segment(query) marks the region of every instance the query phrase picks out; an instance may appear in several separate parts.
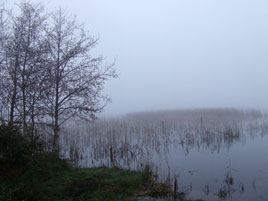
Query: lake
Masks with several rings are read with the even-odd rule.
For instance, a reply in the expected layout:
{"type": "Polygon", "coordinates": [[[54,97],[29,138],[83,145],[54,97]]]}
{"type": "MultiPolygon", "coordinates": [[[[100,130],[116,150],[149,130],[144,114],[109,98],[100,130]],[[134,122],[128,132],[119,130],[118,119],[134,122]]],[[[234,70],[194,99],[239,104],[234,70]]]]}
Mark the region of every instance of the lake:
{"type": "Polygon", "coordinates": [[[185,192],[187,198],[192,199],[241,201],[268,200],[268,119],[266,114],[255,110],[217,109],[198,109],[196,110],[183,110],[148,112],[131,114],[116,118],[101,119],[93,123],[70,123],[61,130],[60,142],[61,146],[61,155],[74,161],[76,165],[81,167],[114,166],[136,170],[143,170],[148,164],[159,181],[173,185],[176,180],[178,184],[177,192],[185,192]]]}

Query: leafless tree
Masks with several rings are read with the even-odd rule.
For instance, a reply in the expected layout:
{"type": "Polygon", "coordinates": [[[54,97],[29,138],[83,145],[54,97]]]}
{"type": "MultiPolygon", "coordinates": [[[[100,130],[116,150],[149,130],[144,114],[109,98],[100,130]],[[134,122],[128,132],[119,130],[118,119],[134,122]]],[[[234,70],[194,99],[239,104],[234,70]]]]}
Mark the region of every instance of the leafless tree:
{"type": "Polygon", "coordinates": [[[41,4],[33,4],[29,2],[22,2],[18,6],[20,12],[16,16],[12,12],[8,12],[8,23],[5,23],[4,12],[0,12],[0,22],[2,26],[0,28],[0,40],[2,49],[0,58],[2,58],[0,76],[1,108],[6,108],[4,112],[5,119],[12,125],[16,121],[20,122],[23,128],[24,133],[32,133],[37,122],[38,123],[48,125],[53,128],[53,145],[55,153],[59,151],[58,143],[60,127],[68,120],[91,120],[96,118],[96,114],[102,110],[109,100],[109,98],[101,94],[105,81],[109,78],[117,77],[114,67],[114,63],[105,66],[103,56],[92,56],[92,49],[97,45],[98,39],[92,36],[86,31],[82,25],[77,22],[75,17],[70,16],[60,9],[51,13],[47,13],[41,4]]]}
{"type": "MultiPolygon", "coordinates": [[[[11,78],[11,76],[10,71],[11,73],[11,69],[8,68],[8,48],[7,50],[9,40],[11,35],[11,30],[12,26],[10,24],[10,19],[7,10],[4,9],[4,5],[2,3],[0,10],[0,89],[1,119],[3,121],[9,121],[10,114],[12,118],[12,123],[13,121],[13,112],[12,111],[12,115],[10,113],[10,109],[15,107],[11,104],[12,90],[12,84],[14,84],[13,80],[14,76],[14,73],[11,78]]],[[[15,76],[16,78],[16,73],[15,76]]]]}
{"type": "Polygon", "coordinates": [[[44,37],[44,23],[46,19],[46,15],[43,14],[44,8],[39,4],[33,4],[25,2],[21,4],[20,3],[21,15],[14,19],[16,39],[19,41],[14,45],[18,46],[20,54],[19,74],[20,78],[19,87],[21,94],[21,106],[17,108],[22,117],[23,125],[24,132],[29,131],[28,124],[28,120],[34,122],[35,114],[34,106],[40,94],[40,82],[43,81],[43,70],[45,66],[44,59],[46,52],[46,48],[44,37]]]}
{"type": "Polygon", "coordinates": [[[30,121],[34,122],[35,115],[34,114],[34,105],[39,98],[40,92],[40,83],[43,79],[40,77],[44,77],[43,71],[46,51],[44,39],[45,38],[45,34],[44,28],[46,17],[43,6],[40,4],[32,4],[28,2],[23,2],[18,5],[20,13],[16,15],[9,11],[9,23],[13,25],[7,28],[8,36],[6,42],[3,48],[5,52],[5,58],[3,66],[4,72],[1,73],[4,81],[2,85],[4,89],[3,91],[5,95],[2,99],[4,98],[8,106],[9,119],[8,120],[10,124],[13,124],[15,117],[17,121],[22,121],[24,134],[30,131],[28,126],[30,121]]]}
{"type": "Polygon", "coordinates": [[[4,50],[3,52],[4,43],[6,39],[6,21],[4,13],[4,8],[2,7],[0,7],[0,65],[1,65],[4,59],[4,50]]]}
{"type": "MultiPolygon", "coordinates": [[[[0,10],[0,75],[2,75],[3,69],[3,63],[5,55],[4,49],[4,45],[6,38],[6,22],[5,18],[3,5],[1,5],[0,10]]],[[[0,99],[0,119],[2,122],[4,118],[5,106],[6,105],[3,99],[0,99]]],[[[0,76],[0,93],[1,97],[3,94],[3,90],[2,88],[4,79],[3,81],[2,76],[0,76]]]]}
{"type": "Polygon", "coordinates": [[[56,153],[59,149],[58,145],[59,131],[61,125],[68,120],[77,118],[85,120],[94,119],[96,114],[101,111],[109,99],[101,95],[101,91],[103,88],[105,82],[108,78],[117,76],[112,64],[110,65],[103,65],[103,56],[95,57],[91,57],[91,51],[97,44],[98,39],[88,34],[83,27],[83,26],[78,23],[74,17],[67,16],[64,11],[60,9],[52,14],[52,23],[47,31],[50,50],[50,63],[48,71],[50,81],[46,91],[45,91],[47,103],[45,105],[46,111],[49,116],[50,117],[54,132],[53,143],[54,150],[56,153]]]}

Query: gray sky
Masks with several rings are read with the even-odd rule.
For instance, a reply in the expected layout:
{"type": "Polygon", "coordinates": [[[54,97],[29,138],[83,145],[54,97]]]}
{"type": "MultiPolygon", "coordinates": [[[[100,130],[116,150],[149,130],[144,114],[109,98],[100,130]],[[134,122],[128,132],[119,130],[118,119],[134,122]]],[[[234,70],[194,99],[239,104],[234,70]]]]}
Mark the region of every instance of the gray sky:
{"type": "MultiPolygon", "coordinates": [[[[104,114],[113,115],[136,111],[163,109],[193,108],[206,107],[268,108],[268,0],[262,0],[74,0],[49,0],[41,2],[48,4],[49,9],[60,6],[70,12],[76,14],[79,20],[84,22],[93,35],[100,35],[100,41],[96,51],[107,57],[107,63],[117,57],[116,68],[121,78],[107,82],[104,92],[112,98],[112,102],[107,107],[104,114]]],[[[7,0],[8,5],[17,0],[7,0]]]]}

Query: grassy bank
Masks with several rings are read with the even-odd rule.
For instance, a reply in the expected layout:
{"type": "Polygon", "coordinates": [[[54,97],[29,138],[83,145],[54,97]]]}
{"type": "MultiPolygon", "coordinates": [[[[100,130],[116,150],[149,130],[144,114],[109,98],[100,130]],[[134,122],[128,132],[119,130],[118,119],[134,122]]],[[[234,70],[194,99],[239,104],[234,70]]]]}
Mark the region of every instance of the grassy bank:
{"type": "Polygon", "coordinates": [[[170,187],[164,184],[156,183],[151,173],[147,169],[141,172],[118,169],[119,168],[107,168],[103,167],[99,168],[82,169],[69,167],[65,162],[58,159],[53,156],[45,156],[38,166],[32,165],[33,169],[29,168],[29,167],[23,171],[19,170],[10,169],[2,176],[0,184],[0,200],[3,201],[15,200],[34,201],[40,200],[45,201],[95,201],[136,200],[139,196],[150,196],[155,197],[164,196],[168,196],[172,194],[170,187]]]}
{"type": "MultiPolygon", "coordinates": [[[[138,200],[143,197],[162,197],[176,199],[173,197],[172,189],[168,185],[157,183],[148,166],[142,171],[136,171],[124,170],[117,168],[107,168],[103,167],[97,168],[75,168],[69,165],[66,161],[61,159],[56,154],[45,152],[42,143],[37,139],[33,138],[23,137],[17,128],[0,125],[0,201],[111,201],[138,200]]],[[[176,200],[183,200],[183,197],[177,197],[176,200]]]]}
{"type": "Polygon", "coordinates": [[[168,195],[170,188],[166,185],[154,183],[150,177],[150,174],[145,171],[143,172],[138,172],[118,169],[116,168],[106,168],[78,169],[57,167],[55,164],[47,171],[42,171],[38,173],[36,171],[30,170],[21,175],[1,181],[1,192],[0,201],[17,200],[32,201],[37,200],[52,201],[57,200],[62,201],[95,200],[93,201],[102,200],[134,200],[139,195],[148,195],[155,196],[168,195]]]}

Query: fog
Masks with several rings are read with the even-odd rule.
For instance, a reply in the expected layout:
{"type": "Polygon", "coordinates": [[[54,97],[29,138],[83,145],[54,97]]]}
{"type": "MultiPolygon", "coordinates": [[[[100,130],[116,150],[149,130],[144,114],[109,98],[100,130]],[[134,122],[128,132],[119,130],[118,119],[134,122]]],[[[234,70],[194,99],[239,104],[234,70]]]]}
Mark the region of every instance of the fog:
{"type": "MultiPolygon", "coordinates": [[[[93,54],[103,54],[106,58],[106,62],[111,63],[116,58],[116,68],[119,75],[118,79],[108,81],[103,92],[111,97],[112,101],[105,109],[104,115],[115,115],[138,111],[166,109],[191,108],[228,107],[267,109],[268,95],[268,2],[264,0],[172,0],[165,1],[155,0],[87,0],[49,0],[43,2],[51,9],[61,7],[77,15],[78,20],[84,23],[87,28],[92,34],[100,37],[99,43],[93,54]]],[[[8,0],[5,6],[10,7],[16,1],[8,0]]],[[[35,0],[31,2],[39,2],[35,0]]]]}

